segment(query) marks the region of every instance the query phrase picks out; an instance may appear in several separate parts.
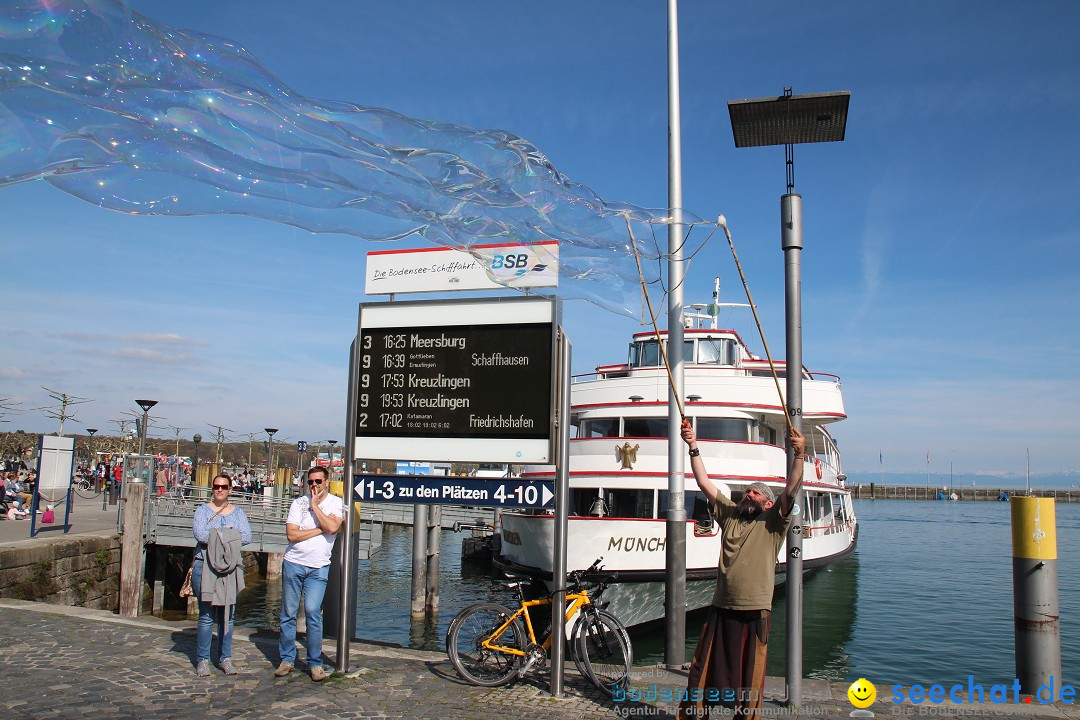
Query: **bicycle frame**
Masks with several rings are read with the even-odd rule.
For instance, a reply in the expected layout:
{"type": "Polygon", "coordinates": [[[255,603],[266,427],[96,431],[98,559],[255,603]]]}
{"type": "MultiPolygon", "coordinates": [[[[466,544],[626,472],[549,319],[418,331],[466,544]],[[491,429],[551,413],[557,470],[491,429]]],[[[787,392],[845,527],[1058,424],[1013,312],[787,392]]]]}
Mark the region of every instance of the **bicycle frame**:
{"type": "MultiPolygon", "coordinates": [[[[526,651],[510,647],[494,643],[518,617],[524,616],[529,639],[532,644],[538,644],[528,608],[552,605],[551,597],[536,600],[521,600],[519,609],[505,620],[481,645],[485,649],[523,657],[526,655],[526,651]]],[[[591,604],[590,596],[586,590],[565,594],[568,603],[564,616],[564,624],[585,606],[591,604]]],[[[553,633],[549,632],[540,645],[546,652],[550,649],[553,633]]],[[[551,628],[554,632],[555,626],[554,621],[551,628]]]]}

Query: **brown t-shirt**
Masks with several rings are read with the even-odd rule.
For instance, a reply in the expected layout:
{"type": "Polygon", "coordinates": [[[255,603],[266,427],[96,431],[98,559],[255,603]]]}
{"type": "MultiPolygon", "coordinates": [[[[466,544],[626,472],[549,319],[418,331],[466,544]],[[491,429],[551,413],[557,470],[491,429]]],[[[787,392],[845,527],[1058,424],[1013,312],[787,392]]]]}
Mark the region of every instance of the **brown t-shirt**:
{"type": "Polygon", "coordinates": [[[719,495],[712,511],[719,521],[722,544],[718,565],[717,585],[712,602],[713,606],[736,610],[757,610],[770,609],[772,605],[776,559],[791,521],[790,513],[782,516],[778,501],[751,521],[742,520],[735,512],[736,505],[728,498],[719,495]]]}

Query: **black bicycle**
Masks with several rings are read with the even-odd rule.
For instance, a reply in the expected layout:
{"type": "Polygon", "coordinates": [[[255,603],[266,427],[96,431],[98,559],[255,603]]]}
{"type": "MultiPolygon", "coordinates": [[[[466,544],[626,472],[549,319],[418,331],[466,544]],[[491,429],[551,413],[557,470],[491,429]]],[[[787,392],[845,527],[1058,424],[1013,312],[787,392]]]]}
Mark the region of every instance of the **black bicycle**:
{"type": "Polygon", "coordinates": [[[73,484],[73,488],[80,497],[87,498],[92,498],[100,494],[101,488],[97,478],[90,476],[77,476],[73,484]]]}

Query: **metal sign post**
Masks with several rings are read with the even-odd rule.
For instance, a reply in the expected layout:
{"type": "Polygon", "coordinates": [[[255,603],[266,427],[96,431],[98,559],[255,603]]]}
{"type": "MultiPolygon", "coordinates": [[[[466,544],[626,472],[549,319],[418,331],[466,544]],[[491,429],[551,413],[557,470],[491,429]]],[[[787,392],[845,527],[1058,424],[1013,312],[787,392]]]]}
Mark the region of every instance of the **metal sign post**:
{"type": "Polygon", "coordinates": [[[565,653],[564,613],[567,567],[568,507],[569,503],[569,441],[571,344],[560,327],[558,344],[559,362],[558,367],[557,424],[557,445],[554,540],[553,544],[552,581],[555,586],[552,600],[551,649],[551,670],[550,693],[558,698],[562,695],[565,653]]]}
{"type": "MultiPolygon", "coordinates": [[[[350,647],[356,615],[356,573],[354,549],[355,535],[353,504],[353,495],[347,482],[342,492],[345,506],[345,515],[338,554],[341,583],[339,587],[337,649],[335,665],[338,670],[346,673],[350,672],[349,661],[350,647]]],[[[356,404],[355,390],[357,353],[355,340],[350,347],[350,371],[348,388],[345,449],[346,453],[344,469],[346,478],[353,478],[355,467],[353,447],[354,447],[356,404]]],[[[301,441],[301,453],[306,449],[306,442],[301,441]]]]}

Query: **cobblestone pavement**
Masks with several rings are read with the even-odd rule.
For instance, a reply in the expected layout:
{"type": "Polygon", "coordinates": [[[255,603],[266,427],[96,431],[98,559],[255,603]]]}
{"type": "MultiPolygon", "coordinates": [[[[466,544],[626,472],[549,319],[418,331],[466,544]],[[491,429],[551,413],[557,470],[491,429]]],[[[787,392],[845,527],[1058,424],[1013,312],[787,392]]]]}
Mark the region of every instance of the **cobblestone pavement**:
{"type": "MultiPolygon", "coordinates": [[[[644,698],[614,703],[578,676],[571,661],[567,669],[564,696],[558,699],[547,694],[547,676],[535,674],[505,688],[476,688],[460,681],[445,655],[354,642],[349,659],[360,672],[353,678],[338,673],[322,684],[314,684],[301,669],[285,678],[275,678],[276,633],[239,628],[234,632],[234,660],[240,673],[227,677],[216,668],[209,679],[194,676],[194,624],[143,618],[127,620],[107,612],[0,599],[0,624],[5,630],[0,650],[0,714],[5,720],[97,718],[112,720],[167,720],[171,718],[307,719],[430,718],[441,720],[478,720],[520,718],[674,718],[674,701],[663,702],[663,694],[684,685],[685,678],[656,669],[643,668],[632,689],[644,698]],[[658,690],[662,699],[652,701],[652,690],[658,690]]],[[[986,706],[888,706],[880,701],[871,707],[878,717],[906,715],[967,716],[1054,718],[1080,718],[1074,706],[996,706],[992,716],[986,706]]],[[[847,718],[853,709],[846,699],[846,686],[806,680],[807,703],[796,714],[773,702],[764,705],[767,717],[847,718]]],[[[766,690],[778,694],[782,681],[771,677],[766,690]]],[[[333,658],[333,644],[327,643],[326,654],[333,658]]]]}

